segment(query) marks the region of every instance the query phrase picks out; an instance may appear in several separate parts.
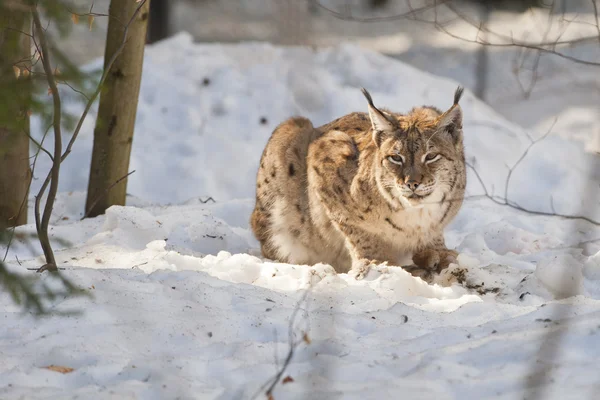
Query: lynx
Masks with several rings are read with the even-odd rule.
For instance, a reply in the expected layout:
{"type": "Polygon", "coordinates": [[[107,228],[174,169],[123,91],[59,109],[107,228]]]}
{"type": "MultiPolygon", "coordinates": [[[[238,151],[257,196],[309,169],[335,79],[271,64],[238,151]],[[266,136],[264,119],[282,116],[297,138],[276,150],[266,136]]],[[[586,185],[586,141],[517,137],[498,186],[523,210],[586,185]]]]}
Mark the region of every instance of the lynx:
{"type": "Polygon", "coordinates": [[[376,108],[369,92],[363,88],[362,92],[367,99],[368,113],[354,112],[317,128],[306,118],[294,117],[280,124],[273,132],[263,152],[257,176],[256,204],[251,219],[251,227],[261,246],[262,255],[266,258],[282,262],[307,265],[327,262],[339,273],[349,272],[359,279],[363,279],[372,265],[383,264],[401,266],[413,274],[428,280],[455,261],[458,253],[445,247],[443,231],[456,215],[463,202],[466,180],[462,125],[462,110],[458,104],[463,92],[462,86],[455,90],[453,105],[444,113],[432,106],[415,107],[407,115],[376,108]]]}

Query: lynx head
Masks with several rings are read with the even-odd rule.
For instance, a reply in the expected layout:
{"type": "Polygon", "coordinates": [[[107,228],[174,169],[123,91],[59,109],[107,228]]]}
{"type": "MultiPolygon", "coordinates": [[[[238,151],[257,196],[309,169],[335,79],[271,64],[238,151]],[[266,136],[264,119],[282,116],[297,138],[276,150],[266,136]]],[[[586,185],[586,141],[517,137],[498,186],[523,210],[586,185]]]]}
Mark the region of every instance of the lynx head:
{"type": "Polygon", "coordinates": [[[404,204],[409,203],[414,206],[425,202],[434,193],[448,193],[457,181],[459,174],[464,173],[464,155],[462,125],[462,110],[458,104],[463,92],[463,87],[458,87],[455,92],[453,105],[444,113],[433,107],[416,107],[406,115],[395,114],[377,109],[370,95],[365,89],[361,89],[368,102],[369,115],[372,125],[372,139],[376,146],[375,159],[375,170],[379,191],[389,201],[399,201],[404,204]]]}

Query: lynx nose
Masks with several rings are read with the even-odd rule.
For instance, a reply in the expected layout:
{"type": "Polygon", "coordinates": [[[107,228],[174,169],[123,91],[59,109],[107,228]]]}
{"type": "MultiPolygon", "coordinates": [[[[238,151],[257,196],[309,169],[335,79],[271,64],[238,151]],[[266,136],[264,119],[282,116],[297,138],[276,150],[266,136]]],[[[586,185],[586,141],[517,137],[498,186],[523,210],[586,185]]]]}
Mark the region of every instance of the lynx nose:
{"type": "Polygon", "coordinates": [[[405,183],[406,187],[411,190],[414,191],[417,189],[420,184],[420,182],[418,182],[415,180],[410,180],[405,183]]]}
{"type": "Polygon", "coordinates": [[[413,173],[409,173],[406,177],[405,175],[404,181],[405,185],[409,190],[414,191],[417,189],[422,182],[422,178],[423,178],[422,174],[410,171],[413,173]]]}

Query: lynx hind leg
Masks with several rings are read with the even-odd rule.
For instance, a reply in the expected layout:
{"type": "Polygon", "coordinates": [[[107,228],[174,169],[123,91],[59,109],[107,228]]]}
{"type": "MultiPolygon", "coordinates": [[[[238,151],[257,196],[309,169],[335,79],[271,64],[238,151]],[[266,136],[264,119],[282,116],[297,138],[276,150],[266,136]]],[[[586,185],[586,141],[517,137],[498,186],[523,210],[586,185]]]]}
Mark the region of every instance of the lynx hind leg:
{"type": "Polygon", "coordinates": [[[270,240],[269,229],[268,230],[269,222],[268,214],[263,207],[257,204],[257,205],[252,213],[250,223],[253,231],[261,246],[261,253],[266,259],[276,260],[278,259],[277,254],[270,240]]]}
{"type": "Polygon", "coordinates": [[[307,216],[308,203],[306,195],[306,156],[310,142],[319,134],[308,119],[296,117],[285,121],[276,128],[266,146],[262,156],[257,176],[256,204],[251,220],[251,226],[255,235],[261,244],[261,251],[264,257],[282,262],[302,262],[306,250],[302,244],[303,240],[303,235],[307,235],[307,216]]]}

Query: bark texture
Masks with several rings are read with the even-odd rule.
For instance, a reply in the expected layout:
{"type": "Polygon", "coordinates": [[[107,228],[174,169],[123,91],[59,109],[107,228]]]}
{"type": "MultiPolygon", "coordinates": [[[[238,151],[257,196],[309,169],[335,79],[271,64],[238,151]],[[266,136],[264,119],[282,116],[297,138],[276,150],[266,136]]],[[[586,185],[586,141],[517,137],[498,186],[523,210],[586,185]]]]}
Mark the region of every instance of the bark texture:
{"type": "Polygon", "coordinates": [[[27,12],[18,9],[0,5],[0,185],[0,227],[12,227],[27,223],[27,200],[31,175],[29,164],[29,123],[28,108],[30,104],[31,94],[30,79],[21,72],[30,67],[31,50],[29,37],[21,32],[30,32],[30,18],[27,12]]]}
{"type": "MultiPolygon", "coordinates": [[[[86,205],[86,215],[92,217],[102,214],[112,205],[125,205],[126,197],[127,179],[122,179],[128,172],[140,86],[150,4],[149,0],[143,6],[138,15],[129,27],[126,44],[122,52],[116,60],[106,80],[100,96],[99,112],[94,133],[94,142],[86,205]]],[[[111,0],[109,11],[109,20],[105,56],[105,68],[122,43],[126,24],[131,18],[139,4],[134,1],[111,0]]]]}

